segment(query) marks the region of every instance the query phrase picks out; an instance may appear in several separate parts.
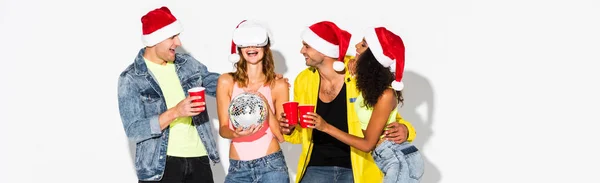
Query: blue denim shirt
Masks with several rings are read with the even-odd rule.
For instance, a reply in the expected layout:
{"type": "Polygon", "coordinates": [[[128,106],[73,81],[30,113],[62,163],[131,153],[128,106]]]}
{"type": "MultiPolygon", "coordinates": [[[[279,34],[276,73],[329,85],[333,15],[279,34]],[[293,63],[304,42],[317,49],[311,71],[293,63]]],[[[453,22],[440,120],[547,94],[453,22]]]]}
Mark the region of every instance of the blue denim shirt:
{"type": "MultiPolygon", "coordinates": [[[[167,146],[169,134],[169,127],[161,131],[158,119],[159,115],[167,110],[166,103],[161,90],[156,80],[148,70],[143,57],[146,48],[142,48],[139,52],[133,64],[127,67],[121,74],[118,81],[118,99],[120,115],[127,137],[136,144],[135,162],[136,172],[139,180],[149,181],[158,180],[162,178],[165,167],[167,146]]],[[[196,60],[190,54],[185,54],[177,53],[174,62],[176,70],[187,98],[188,95],[187,90],[193,87],[201,86],[206,88],[205,93],[211,96],[216,96],[216,89],[218,78],[221,74],[209,72],[206,66],[196,60]]],[[[209,159],[214,163],[220,162],[216,146],[216,143],[207,111],[208,109],[198,115],[192,117],[192,122],[195,126],[202,142],[207,150],[209,159]]]]}

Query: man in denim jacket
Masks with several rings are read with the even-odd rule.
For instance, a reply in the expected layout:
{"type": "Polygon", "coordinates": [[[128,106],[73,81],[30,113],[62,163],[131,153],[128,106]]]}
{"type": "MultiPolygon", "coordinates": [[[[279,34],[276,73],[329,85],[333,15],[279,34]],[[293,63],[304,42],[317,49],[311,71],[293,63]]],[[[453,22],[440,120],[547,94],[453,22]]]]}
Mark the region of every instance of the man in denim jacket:
{"type": "Polygon", "coordinates": [[[182,30],[181,24],[171,13],[167,7],[162,7],[149,12],[141,18],[143,30],[142,39],[146,47],[141,49],[133,63],[124,70],[119,77],[118,90],[119,109],[122,121],[127,137],[136,144],[135,165],[138,179],[142,182],[147,181],[174,182],[214,182],[209,160],[216,164],[220,161],[217,150],[215,140],[204,103],[193,102],[197,97],[189,97],[186,91],[191,88],[199,86],[204,87],[207,95],[215,96],[217,81],[220,74],[209,72],[206,66],[196,60],[188,54],[175,53],[175,49],[181,45],[178,35],[182,30]]]}

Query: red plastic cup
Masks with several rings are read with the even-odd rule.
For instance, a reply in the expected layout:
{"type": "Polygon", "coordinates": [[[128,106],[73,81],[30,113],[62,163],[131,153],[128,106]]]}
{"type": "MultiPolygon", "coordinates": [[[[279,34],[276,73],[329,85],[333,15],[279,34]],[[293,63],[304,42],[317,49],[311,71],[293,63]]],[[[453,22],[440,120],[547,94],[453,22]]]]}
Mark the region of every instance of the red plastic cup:
{"type": "Polygon", "coordinates": [[[298,102],[297,102],[289,101],[291,102],[286,102],[283,104],[284,112],[286,115],[286,119],[288,120],[288,124],[291,126],[298,124],[298,102]]]}
{"type": "Polygon", "coordinates": [[[188,90],[189,96],[201,96],[202,98],[200,99],[192,100],[192,103],[197,102],[205,102],[205,88],[203,87],[195,87],[188,90]]]}
{"type": "Polygon", "coordinates": [[[314,112],[315,105],[300,105],[298,106],[299,112],[299,122],[300,126],[304,128],[308,127],[309,123],[304,122],[304,120],[307,119],[302,116],[306,115],[309,112],[314,112]]]}

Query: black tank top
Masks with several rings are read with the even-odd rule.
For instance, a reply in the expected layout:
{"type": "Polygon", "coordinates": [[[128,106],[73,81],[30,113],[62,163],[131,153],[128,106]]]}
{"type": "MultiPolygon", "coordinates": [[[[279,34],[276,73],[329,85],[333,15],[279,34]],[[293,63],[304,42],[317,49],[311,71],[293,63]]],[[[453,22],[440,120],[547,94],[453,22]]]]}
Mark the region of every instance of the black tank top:
{"type": "MultiPolygon", "coordinates": [[[[350,153],[350,148],[349,146],[325,133],[314,129],[312,132],[312,136],[314,144],[310,160],[308,166],[336,166],[348,168],[351,168],[350,153]]],[[[345,82],[341,90],[334,100],[328,103],[323,102],[319,98],[316,107],[316,113],[318,114],[328,123],[344,132],[348,132],[347,112],[346,91],[346,85],[345,82]]]]}

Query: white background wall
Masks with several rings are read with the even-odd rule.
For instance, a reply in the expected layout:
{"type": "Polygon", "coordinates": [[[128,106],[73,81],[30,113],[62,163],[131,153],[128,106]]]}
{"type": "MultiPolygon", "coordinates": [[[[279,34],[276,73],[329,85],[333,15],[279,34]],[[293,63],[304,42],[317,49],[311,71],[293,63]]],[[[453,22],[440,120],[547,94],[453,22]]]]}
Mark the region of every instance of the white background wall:
{"type": "MultiPolygon", "coordinates": [[[[397,33],[404,39],[407,51],[405,105],[402,109],[403,116],[414,124],[418,133],[416,142],[427,160],[424,183],[487,182],[599,182],[598,119],[598,92],[600,35],[600,2],[591,0],[549,1],[533,0],[486,1],[482,0],[426,1],[325,1],[321,0],[275,1],[126,0],[79,1],[1,0],[0,5],[0,182],[136,182],[130,148],[120,121],[117,105],[117,79],[120,72],[131,63],[142,46],[140,17],[148,11],[166,4],[184,24],[185,30],[181,35],[183,50],[191,53],[215,72],[229,72],[233,67],[227,60],[232,29],[243,19],[257,19],[268,23],[274,35],[278,72],[292,80],[304,67],[299,35],[304,27],[321,20],[331,20],[356,35],[369,25],[385,26],[397,33]]],[[[284,148],[291,174],[295,176],[299,147],[285,144],[284,148]]],[[[222,182],[225,171],[222,163],[213,169],[217,181],[222,182]]],[[[213,122],[217,125],[214,98],[209,98],[213,122]]],[[[223,159],[227,160],[227,149],[222,148],[223,159]]]]}

